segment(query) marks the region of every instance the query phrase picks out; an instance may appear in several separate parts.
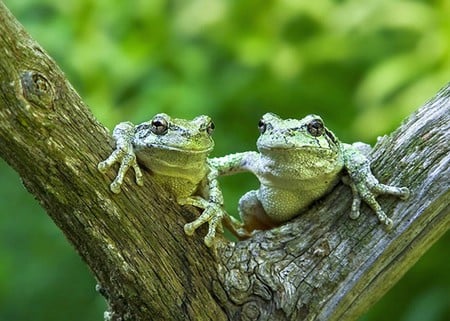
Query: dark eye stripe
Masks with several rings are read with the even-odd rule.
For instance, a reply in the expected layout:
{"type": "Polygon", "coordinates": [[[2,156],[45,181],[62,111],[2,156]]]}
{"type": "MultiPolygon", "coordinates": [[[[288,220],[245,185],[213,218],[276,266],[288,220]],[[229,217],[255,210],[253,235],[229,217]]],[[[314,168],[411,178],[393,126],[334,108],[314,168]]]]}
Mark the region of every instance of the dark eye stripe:
{"type": "Polygon", "coordinates": [[[333,133],[326,129],[325,128],[325,133],[330,139],[334,144],[337,144],[338,142],[336,138],[333,133]]]}

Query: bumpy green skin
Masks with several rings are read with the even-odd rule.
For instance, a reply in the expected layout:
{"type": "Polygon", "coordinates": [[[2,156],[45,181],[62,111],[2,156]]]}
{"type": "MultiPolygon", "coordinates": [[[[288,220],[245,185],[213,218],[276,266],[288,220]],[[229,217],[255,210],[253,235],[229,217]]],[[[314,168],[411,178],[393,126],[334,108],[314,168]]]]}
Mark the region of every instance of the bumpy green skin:
{"type": "Polygon", "coordinates": [[[406,187],[395,187],[382,184],[371,173],[369,160],[363,153],[370,146],[360,143],[351,145],[342,143],[324,126],[321,118],[313,114],[301,119],[282,119],[270,113],[263,116],[259,125],[261,134],[257,142],[259,152],[246,152],[210,159],[210,164],[217,169],[220,175],[228,175],[245,171],[253,172],[260,181],[260,189],[250,191],[243,195],[239,202],[239,211],[243,224],[242,228],[238,230],[238,234],[244,237],[256,229],[267,229],[281,224],[297,215],[314,201],[323,196],[334,187],[343,176],[344,168],[349,175],[343,180],[351,187],[353,194],[353,202],[350,217],[354,219],[358,218],[361,199],[365,201],[375,212],[381,222],[390,228],[393,224],[383,211],[375,198],[378,194],[390,194],[405,198],[410,195],[406,187]]]}
{"type": "Polygon", "coordinates": [[[216,230],[222,231],[222,219],[228,216],[223,209],[223,197],[217,181],[217,170],[209,165],[207,158],[214,146],[211,134],[214,127],[209,116],[199,116],[191,121],[182,119],[175,119],[165,114],[161,113],[154,116],[152,120],[136,126],[129,122],[121,122],[113,129],[113,137],[116,141],[116,148],[106,160],[98,164],[98,169],[104,173],[116,163],[120,164],[117,176],[110,186],[112,192],[119,193],[126,173],[132,167],[135,173],[136,183],[140,186],[144,184],[140,164],[155,173],[155,180],[159,180],[160,184],[171,190],[172,194],[176,196],[178,203],[183,205],[187,204],[195,206],[204,210],[201,216],[192,224],[186,224],[185,231],[188,235],[192,235],[197,227],[206,222],[209,222],[209,230],[204,240],[206,245],[211,246],[215,237],[216,230]]]}

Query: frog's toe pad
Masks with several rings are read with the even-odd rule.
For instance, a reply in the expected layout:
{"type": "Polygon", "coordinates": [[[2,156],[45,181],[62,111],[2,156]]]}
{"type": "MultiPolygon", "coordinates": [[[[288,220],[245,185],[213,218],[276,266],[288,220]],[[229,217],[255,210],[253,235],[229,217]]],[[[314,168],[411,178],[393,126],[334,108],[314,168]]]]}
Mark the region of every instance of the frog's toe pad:
{"type": "Polygon", "coordinates": [[[104,173],[108,170],[109,166],[108,166],[107,162],[103,161],[104,162],[100,162],[97,166],[98,170],[103,173],[104,173]]]}
{"type": "Polygon", "coordinates": [[[359,218],[360,214],[359,209],[357,210],[352,210],[349,215],[350,218],[355,220],[359,218]]]}
{"type": "Polygon", "coordinates": [[[118,194],[120,193],[121,189],[121,183],[117,182],[114,182],[110,184],[110,189],[113,193],[118,194]]]}
{"type": "Polygon", "coordinates": [[[208,234],[204,239],[204,243],[207,247],[211,247],[213,245],[215,237],[215,235],[210,235],[208,234]]]}
{"type": "Polygon", "coordinates": [[[189,236],[192,236],[194,234],[195,230],[195,226],[193,224],[189,223],[188,223],[184,225],[184,229],[185,233],[189,236]]]}
{"type": "Polygon", "coordinates": [[[136,183],[137,185],[142,187],[143,185],[144,187],[144,179],[143,181],[142,177],[136,177],[136,183]]]}
{"type": "Polygon", "coordinates": [[[400,195],[400,199],[403,200],[407,200],[410,196],[410,191],[409,189],[405,187],[401,187],[400,189],[402,194],[400,195]]]}
{"type": "Polygon", "coordinates": [[[391,230],[393,227],[393,220],[389,218],[386,218],[384,222],[383,223],[385,226],[387,230],[391,230]]]}

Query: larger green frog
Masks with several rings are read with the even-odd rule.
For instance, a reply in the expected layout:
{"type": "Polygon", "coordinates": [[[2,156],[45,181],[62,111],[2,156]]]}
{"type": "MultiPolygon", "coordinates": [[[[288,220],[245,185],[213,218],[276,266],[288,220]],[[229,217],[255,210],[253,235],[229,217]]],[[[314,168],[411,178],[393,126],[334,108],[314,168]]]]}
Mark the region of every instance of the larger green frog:
{"type": "MultiPolygon", "coordinates": [[[[204,240],[206,245],[211,246],[216,234],[216,230],[222,230],[222,220],[229,217],[223,210],[223,198],[217,182],[217,170],[209,165],[207,158],[215,145],[211,137],[214,125],[208,116],[199,116],[192,120],[188,120],[172,118],[167,114],[161,113],[154,116],[151,120],[135,126],[130,122],[119,123],[113,130],[113,137],[116,142],[116,147],[112,154],[104,161],[98,164],[98,168],[101,172],[105,172],[116,163],[120,164],[116,179],[109,185],[112,192],[119,193],[126,173],[131,167],[134,168],[136,184],[143,186],[143,177],[140,166],[145,167],[155,174],[154,180],[169,190],[179,204],[187,204],[196,206],[204,210],[202,214],[195,222],[196,227],[206,222],[209,222],[209,230],[204,240]]],[[[192,235],[195,229],[190,229],[188,224],[185,229],[186,233],[192,235]]]]}
{"type": "Polygon", "coordinates": [[[323,196],[335,186],[341,178],[346,177],[345,182],[350,186],[353,193],[353,200],[350,217],[354,219],[358,218],[361,200],[365,201],[375,212],[380,222],[390,228],[393,223],[386,215],[375,198],[380,194],[391,194],[406,199],[410,191],[405,187],[396,187],[382,184],[375,178],[370,169],[370,162],[363,152],[371,147],[361,143],[349,144],[341,143],[330,130],[325,127],[322,119],[314,114],[301,119],[282,119],[271,112],[263,116],[259,123],[260,136],[257,141],[258,152],[244,152],[211,159],[210,164],[218,170],[220,175],[228,175],[245,171],[252,172],[260,181],[259,189],[247,192],[239,201],[239,211],[243,224],[240,235],[244,236],[256,229],[268,229],[287,221],[306,209],[312,202],[323,196]]]}

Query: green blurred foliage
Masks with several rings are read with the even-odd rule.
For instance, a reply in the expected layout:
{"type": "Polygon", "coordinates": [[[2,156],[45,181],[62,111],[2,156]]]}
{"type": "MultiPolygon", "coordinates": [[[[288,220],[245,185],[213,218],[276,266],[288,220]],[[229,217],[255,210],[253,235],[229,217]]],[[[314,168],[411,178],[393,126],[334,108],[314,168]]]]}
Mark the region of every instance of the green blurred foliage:
{"type": "MultiPolygon", "coordinates": [[[[300,118],[309,113],[318,113],[343,141],[363,141],[374,143],[377,136],[389,133],[408,115],[430,98],[450,80],[450,2],[446,0],[340,0],[282,0],[278,1],[232,0],[136,0],[132,1],[80,0],[71,2],[50,0],[4,0],[6,4],[30,33],[56,60],[98,119],[111,129],[119,121],[143,122],[158,112],[165,112],[176,117],[192,118],[200,114],[209,114],[217,125],[215,156],[254,148],[257,132],[256,125],[263,112],[272,111],[284,117],[300,118]]],[[[0,321],[31,320],[100,320],[105,307],[102,298],[94,291],[95,282],[84,265],[56,227],[21,185],[17,176],[2,162],[0,170],[0,321]]],[[[449,236],[448,232],[362,320],[443,321],[449,319],[450,265],[448,258],[449,236]]],[[[234,213],[239,196],[256,185],[255,178],[247,174],[223,179],[227,209],[234,213]]]]}

